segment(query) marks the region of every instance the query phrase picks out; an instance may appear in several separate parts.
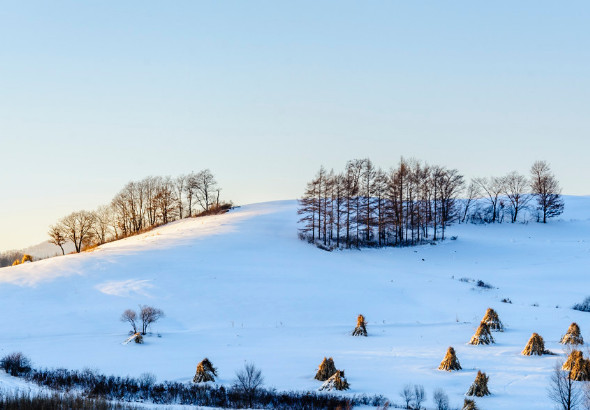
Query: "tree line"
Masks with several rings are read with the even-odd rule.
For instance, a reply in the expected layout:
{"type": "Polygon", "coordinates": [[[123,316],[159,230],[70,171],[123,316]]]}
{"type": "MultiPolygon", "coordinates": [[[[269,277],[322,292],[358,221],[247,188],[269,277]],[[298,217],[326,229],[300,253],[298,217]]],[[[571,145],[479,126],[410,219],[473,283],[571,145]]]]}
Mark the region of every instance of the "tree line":
{"type": "Polygon", "coordinates": [[[438,165],[432,165],[413,159],[401,159],[398,165],[386,171],[376,167],[369,158],[348,161],[343,172],[328,171],[322,166],[313,179],[308,183],[299,204],[300,238],[328,248],[375,246],[398,246],[413,245],[430,240],[444,240],[446,228],[452,223],[467,221],[493,223],[503,221],[504,212],[509,213],[511,222],[516,222],[524,210],[531,210],[530,203],[537,202],[533,208],[538,221],[542,223],[564,211],[558,182],[546,161],[537,161],[532,165],[530,179],[513,171],[504,177],[473,178],[468,185],[458,170],[438,165]]]}
{"type": "Polygon", "coordinates": [[[73,242],[76,252],[81,252],[84,248],[127,237],[178,219],[220,212],[231,208],[231,203],[220,202],[220,188],[210,170],[206,169],[199,172],[193,172],[173,178],[169,176],[150,176],[138,181],[130,181],[118,192],[109,204],[100,206],[94,211],[83,210],[74,212],[62,218],[49,229],[50,242],[60,247],[64,255],[63,245],[68,242],[73,242]]]}

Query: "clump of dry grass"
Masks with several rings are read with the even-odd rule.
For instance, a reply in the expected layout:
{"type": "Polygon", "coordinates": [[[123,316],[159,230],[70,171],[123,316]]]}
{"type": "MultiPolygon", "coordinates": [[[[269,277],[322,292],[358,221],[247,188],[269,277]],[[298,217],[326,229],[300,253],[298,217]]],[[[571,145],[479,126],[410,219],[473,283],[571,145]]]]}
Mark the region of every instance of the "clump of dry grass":
{"type": "Polygon", "coordinates": [[[477,375],[473,383],[469,389],[466,395],[471,396],[482,397],[490,394],[488,386],[489,377],[484,373],[478,371],[477,375]]]}
{"type": "Polygon", "coordinates": [[[581,345],[584,343],[583,338],[581,335],[580,329],[577,323],[573,322],[569,327],[565,335],[561,338],[560,343],[564,344],[581,345]]]}
{"type": "Polygon", "coordinates": [[[457,359],[455,351],[453,347],[449,347],[443,360],[440,365],[438,369],[448,371],[460,370],[462,369],[458,359],[457,359]]]}
{"type": "Polygon", "coordinates": [[[352,333],[353,336],[367,336],[366,324],[366,320],[362,314],[359,314],[357,318],[357,323],[356,327],[352,333]]]}
{"type": "Polygon", "coordinates": [[[486,345],[491,344],[495,342],[491,334],[489,326],[483,321],[482,321],[468,344],[477,345],[483,344],[486,345]]]}

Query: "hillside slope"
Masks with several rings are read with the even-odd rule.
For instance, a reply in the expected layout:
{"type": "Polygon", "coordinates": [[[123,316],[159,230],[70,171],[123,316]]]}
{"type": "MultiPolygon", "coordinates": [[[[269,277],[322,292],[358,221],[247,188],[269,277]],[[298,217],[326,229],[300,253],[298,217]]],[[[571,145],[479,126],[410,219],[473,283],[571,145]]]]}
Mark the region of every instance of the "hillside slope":
{"type": "Polygon", "coordinates": [[[267,385],[282,389],[318,389],[319,383],[312,378],[323,356],[333,356],[337,367],[345,370],[353,393],[379,393],[399,402],[398,393],[407,382],[423,384],[431,401],[433,388],[443,387],[457,407],[479,369],[489,374],[492,396],[476,400],[483,409],[509,408],[534,409],[551,407],[546,394],[549,374],[559,356],[525,357],[519,354],[533,331],[543,336],[549,349],[562,353],[558,340],[573,320],[579,322],[583,335],[590,341],[590,314],[570,310],[570,306],[590,295],[588,272],[590,257],[590,197],[568,197],[564,217],[549,224],[456,225],[448,231],[458,240],[410,248],[324,252],[297,239],[296,202],[288,201],[249,205],[223,215],[178,221],[145,234],[109,244],[88,253],[59,257],[0,270],[0,302],[4,325],[0,337],[0,356],[18,349],[31,357],[36,367],[96,368],[105,373],[136,376],[149,371],[161,379],[191,381],[197,363],[207,355],[219,369],[220,383],[231,383],[235,371],[248,361],[262,368],[267,385]],[[123,310],[140,304],[150,304],[165,310],[166,318],[156,325],[144,345],[120,345],[130,329],[118,319],[123,310]],[[494,334],[497,344],[490,346],[466,345],[488,306],[496,309],[507,327],[506,332],[494,334]],[[448,346],[454,346],[464,371],[449,373],[436,370],[448,346]],[[367,338],[349,336],[360,312],[369,321],[367,338]],[[483,280],[496,288],[486,290],[458,279],[483,280]],[[509,297],[513,304],[499,302],[509,297]]]}

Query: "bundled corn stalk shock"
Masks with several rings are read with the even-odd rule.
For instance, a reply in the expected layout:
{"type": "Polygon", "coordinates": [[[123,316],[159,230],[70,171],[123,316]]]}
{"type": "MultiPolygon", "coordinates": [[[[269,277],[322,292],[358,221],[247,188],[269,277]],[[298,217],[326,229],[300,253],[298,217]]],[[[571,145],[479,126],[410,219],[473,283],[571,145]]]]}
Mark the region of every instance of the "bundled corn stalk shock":
{"type": "Polygon", "coordinates": [[[366,323],[365,319],[363,315],[358,315],[356,327],[352,333],[353,336],[367,336],[366,323]]]}
{"type": "Polygon", "coordinates": [[[544,341],[542,337],[536,333],[533,333],[527,344],[521,354],[529,356],[532,355],[538,355],[540,356],[544,354],[551,354],[551,352],[545,350],[544,341]]]}
{"type": "Polygon", "coordinates": [[[334,363],[333,359],[324,357],[323,361],[321,363],[315,376],[315,379],[321,381],[325,381],[329,379],[332,375],[336,373],[337,370],[334,363]]]}
{"type": "Polygon", "coordinates": [[[135,338],[134,339],[135,343],[140,344],[144,343],[143,342],[143,337],[141,333],[138,332],[134,334],[135,338]]]}
{"type": "Polygon", "coordinates": [[[489,377],[484,373],[478,371],[477,375],[473,383],[467,392],[467,396],[472,396],[481,397],[485,396],[490,395],[489,391],[488,386],[489,377]]]}
{"type": "Polygon", "coordinates": [[[497,331],[502,332],[504,329],[502,322],[501,322],[497,313],[494,309],[490,308],[488,308],[482,320],[482,322],[486,324],[492,332],[493,331],[497,331]]]}
{"type": "Polygon", "coordinates": [[[489,326],[484,322],[482,321],[468,344],[477,345],[483,344],[486,345],[491,344],[495,342],[491,334],[489,326]]]}
{"type": "Polygon", "coordinates": [[[462,410],[478,410],[478,408],[474,400],[468,399],[466,398],[463,405],[462,410]]]}
{"type": "Polygon", "coordinates": [[[582,352],[578,350],[572,350],[562,368],[564,370],[569,371],[569,378],[573,380],[580,381],[590,381],[590,360],[584,358],[582,352]]]}
{"type": "Polygon", "coordinates": [[[341,391],[344,390],[348,390],[350,386],[346,379],[344,374],[344,370],[337,370],[334,374],[323,383],[319,390],[322,391],[328,391],[337,390],[341,391]]]}
{"type": "Polygon", "coordinates": [[[193,379],[193,383],[211,382],[215,381],[215,376],[217,376],[217,371],[209,360],[208,358],[204,358],[197,366],[196,373],[193,379]]]}
{"type": "Polygon", "coordinates": [[[584,343],[583,338],[581,335],[580,329],[577,323],[573,322],[569,327],[566,334],[561,338],[560,343],[564,344],[581,345],[584,343]]]}
{"type": "Polygon", "coordinates": [[[443,360],[440,365],[438,369],[447,371],[460,370],[462,369],[460,364],[456,356],[455,351],[453,347],[449,347],[443,360]]]}

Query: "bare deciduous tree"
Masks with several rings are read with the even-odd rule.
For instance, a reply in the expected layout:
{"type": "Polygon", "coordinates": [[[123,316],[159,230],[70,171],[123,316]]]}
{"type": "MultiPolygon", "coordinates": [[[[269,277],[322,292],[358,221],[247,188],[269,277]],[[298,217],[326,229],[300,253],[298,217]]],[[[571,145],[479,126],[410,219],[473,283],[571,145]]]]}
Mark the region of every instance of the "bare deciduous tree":
{"type": "Polygon", "coordinates": [[[59,225],[52,225],[49,230],[48,235],[50,236],[50,240],[49,242],[56,245],[57,246],[59,246],[62,252],[62,255],[65,255],[65,251],[63,247],[63,246],[67,241],[67,240],[62,230],[59,225]]]}
{"type": "Polygon", "coordinates": [[[76,252],[80,253],[84,245],[88,245],[93,237],[93,232],[92,230],[94,222],[94,215],[90,212],[82,210],[81,211],[74,212],[58,221],[58,229],[62,232],[66,239],[74,243],[76,252]]]}
{"type": "Polygon", "coordinates": [[[503,184],[504,192],[510,202],[511,210],[511,222],[513,223],[517,221],[518,213],[527,205],[531,198],[528,194],[529,183],[525,176],[524,176],[514,171],[503,177],[503,184]]]}
{"type": "Polygon", "coordinates": [[[213,175],[209,169],[204,170],[199,172],[196,176],[196,198],[203,210],[208,211],[211,205],[217,201],[219,197],[219,190],[217,186],[217,183],[213,175]]]}
{"type": "Polygon", "coordinates": [[[120,320],[123,322],[128,322],[132,327],[132,329],[133,333],[137,333],[137,325],[136,327],[137,314],[134,310],[128,309],[122,313],[120,320]]]}
{"type": "Polygon", "coordinates": [[[569,377],[569,371],[562,370],[562,363],[557,363],[555,366],[550,378],[550,384],[548,390],[548,395],[550,399],[558,405],[561,410],[573,410],[578,408],[582,400],[582,393],[578,385],[576,385],[577,382],[569,377]]]}
{"type": "Polygon", "coordinates": [[[436,406],[436,410],[449,410],[450,406],[448,396],[441,388],[438,389],[434,391],[433,399],[436,406]]]}
{"type": "Polygon", "coordinates": [[[264,380],[261,370],[251,363],[247,363],[242,370],[236,371],[236,378],[234,384],[234,388],[244,393],[248,397],[249,407],[252,407],[252,402],[258,390],[262,387],[264,380]]]}
{"type": "Polygon", "coordinates": [[[414,402],[414,409],[419,410],[422,408],[422,404],[426,399],[426,394],[423,386],[421,385],[414,385],[414,394],[413,398],[414,402]]]}
{"type": "Polygon", "coordinates": [[[536,161],[531,168],[531,191],[537,201],[537,209],[542,213],[542,222],[546,223],[548,218],[560,215],[563,211],[564,207],[563,201],[561,198],[561,189],[556,178],[552,173],[549,164],[545,161],[536,161]]]}
{"type": "Polygon", "coordinates": [[[147,332],[147,329],[154,323],[164,316],[164,312],[157,308],[151,306],[145,305],[140,305],[140,318],[142,322],[142,333],[144,336],[147,332]]]}
{"type": "Polygon", "coordinates": [[[414,393],[411,385],[407,384],[399,394],[402,399],[405,403],[405,408],[407,409],[411,409],[411,404],[413,400],[414,396],[414,393]]]}
{"type": "Polygon", "coordinates": [[[491,206],[492,214],[491,222],[493,223],[496,222],[498,214],[498,203],[500,195],[503,193],[504,189],[503,183],[503,179],[499,177],[493,177],[489,178],[476,178],[472,180],[485,194],[491,206]]]}

